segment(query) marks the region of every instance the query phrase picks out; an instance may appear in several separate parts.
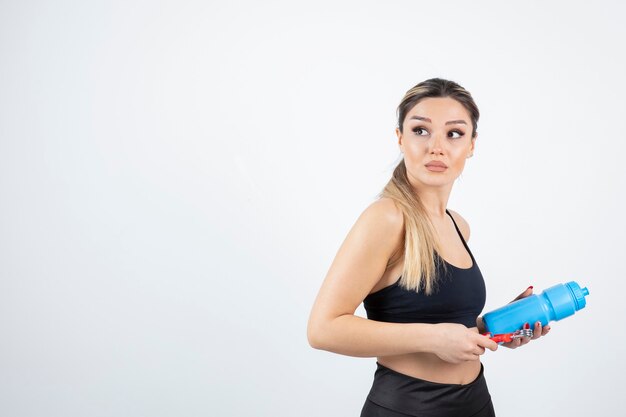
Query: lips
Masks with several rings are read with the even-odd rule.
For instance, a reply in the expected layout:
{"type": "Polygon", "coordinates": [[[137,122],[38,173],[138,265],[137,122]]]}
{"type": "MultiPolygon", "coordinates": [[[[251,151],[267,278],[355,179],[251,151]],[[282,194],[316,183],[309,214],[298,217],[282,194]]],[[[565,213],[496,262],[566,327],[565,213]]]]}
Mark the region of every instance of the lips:
{"type": "Polygon", "coordinates": [[[431,161],[424,166],[428,167],[447,168],[447,165],[442,162],[438,161],[431,161]]]}
{"type": "Polygon", "coordinates": [[[431,172],[445,172],[447,169],[447,165],[440,161],[430,161],[429,163],[425,164],[426,169],[431,172]]]}

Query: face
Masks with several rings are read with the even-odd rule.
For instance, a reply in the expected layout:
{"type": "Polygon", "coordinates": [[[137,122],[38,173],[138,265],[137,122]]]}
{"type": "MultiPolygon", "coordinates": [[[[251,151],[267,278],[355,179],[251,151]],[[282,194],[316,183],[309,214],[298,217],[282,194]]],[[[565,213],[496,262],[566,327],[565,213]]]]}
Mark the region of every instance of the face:
{"type": "Polygon", "coordinates": [[[451,187],[455,179],[462,173],[466,160],[473,154],[475,141],[471,136],[473,127],[469,113],[458,101],[448,97],[442,98],[424,98],[408,112],[403,123],[403,132],[396,128],[398,143],[403,153],[408,176],[410,183],[417,188],[428,186],[440,187],[445,186],[451,187]]]}

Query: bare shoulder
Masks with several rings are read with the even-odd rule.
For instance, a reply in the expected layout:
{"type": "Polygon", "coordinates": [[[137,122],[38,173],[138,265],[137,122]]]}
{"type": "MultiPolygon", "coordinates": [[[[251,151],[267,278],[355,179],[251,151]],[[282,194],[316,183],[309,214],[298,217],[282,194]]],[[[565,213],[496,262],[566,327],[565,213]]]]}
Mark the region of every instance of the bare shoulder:
{"type": "Polygon", "coordinates": [[[386,198],[380,198],[368,206],[362,213],[354,226],[353,230],[360,238],[361,244],[372,244],[376,246],[380,252],[389,256],[397,251],[405,233],[404,226],[404,217],[401,210],[392,199],[386,198]]]}
{"type": "Polygon", "coordinates": [[[378,222],[382,226],[389,228],[393,231],[401,230],[403,228],[404,220],[403,213],[393,200],[389,198],[380,198],[368,206],[363,212],[362,217],[378,222]]]}
{"type": "Polygon", "coordinates": [[[372,289],[380,280],[386,270],[389,260],[395,252],[398,246],[398,241],[403,231],[403,214],[390,199],[380,199],[369,205],[361,214],[350,230],[335,257],[323,283],[315,303],[312,315],[312,322],[322,322],[332,317],[338,317],[344,314],[352,314],[372,289]]]}
{"type": "Polygon", "coordinates": [[[470,227],[467,221],[458,213],[452,210],[448,209],[448,210],[454,219],[466,242],[469,240],[470,234],[470,227]]]}

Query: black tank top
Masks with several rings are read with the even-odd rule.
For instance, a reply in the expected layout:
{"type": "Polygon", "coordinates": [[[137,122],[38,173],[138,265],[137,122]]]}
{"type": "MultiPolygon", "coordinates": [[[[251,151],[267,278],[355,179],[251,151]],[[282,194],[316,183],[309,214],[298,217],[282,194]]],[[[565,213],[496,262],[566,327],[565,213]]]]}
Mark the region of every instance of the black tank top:
{"type": "Polygon", "coordinates": [[[448,263],[435,252],[436,276],[434,291],[431,295],[426,295],[421,289],[419,293],[413,290],[408,290],[400,286],[400,277],[396,283],[368,295],[363,302],[368,319],[385,322],[410,323],[459,323],[469,327],[475,327],[477,318],[484,307],[486,296],[486,292],[484,280],[476,262],[456,223],[448,211],[445,212],[451,217],[458,234],[464,246],[472,258],[472,266],[466,269],[460,268],[448,263]]]}

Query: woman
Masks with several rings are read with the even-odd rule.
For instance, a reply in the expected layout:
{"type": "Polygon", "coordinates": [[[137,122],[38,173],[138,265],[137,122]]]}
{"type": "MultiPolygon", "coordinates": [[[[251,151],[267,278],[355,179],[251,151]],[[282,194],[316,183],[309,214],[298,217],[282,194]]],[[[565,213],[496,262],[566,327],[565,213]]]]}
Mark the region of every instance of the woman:
{"type": "MultiPolygon", "coordinates": [[[[472,157],[477,136],[478,109],[469,92],[454,82],[435,77],[420,83],[408,91],[399,106],[396,133],[403,158],[379,198],[361,214],[337,253],[314,304],[308,324],[307,335],[312,347],[350,356],[378,358],[373,384],[360,416],[495,416],[479,357],[488,349],[495,351],[499,346],[485,335],[480,315],[485,303],[485,286],[480,270],[466,242],[469,238],[469,225],[460,215],[446,208],[455,179],[462,173],[467,159],[472,157]],[[353,315],[362,301],[366,310],[368,319],[353,315]]],[[[533,340],[548,333],[550,327],[535,322],[533,340]]],[[[527,343],[531,338],[522,338],[504,345],[512,349],[527,343]]],[[[532,295],[531,286],[515,299],[532,295]]]]}

